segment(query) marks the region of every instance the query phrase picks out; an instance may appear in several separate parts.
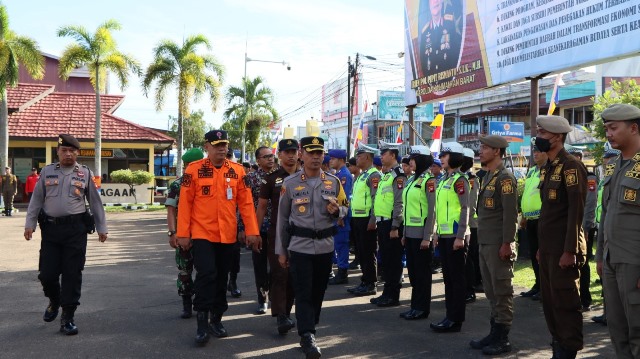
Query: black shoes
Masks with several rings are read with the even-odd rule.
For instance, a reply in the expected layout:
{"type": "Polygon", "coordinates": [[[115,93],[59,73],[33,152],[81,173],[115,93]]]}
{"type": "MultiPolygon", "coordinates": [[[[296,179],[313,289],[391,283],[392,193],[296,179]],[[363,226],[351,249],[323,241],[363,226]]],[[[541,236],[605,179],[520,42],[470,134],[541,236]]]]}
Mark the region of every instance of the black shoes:
{"type": "Polygon", "coordinates": [[[210,339],[209,330],[209,312],[205,311],[198,311],[196,316],[197,320],[197,332],[195,338],[195,342],[199,345],[203,345],[207,343],[210,339]]]}
{"type": "Polygon", "coordinates": [[[361,282],[358,286],[352,287],[347,289],[347,292],[352,293],[359,290],[366,285],[364,282],[361,282]]]}
{"type": "Polygon", "coordinates": [[[475,293],[472,293],[468,295],[467,296],[465,299],[465,303],[468,304],[472,303],[476,301],[476,297],[475,293]]]}
{"type": "Polygon", "coordinates": [[[237,273],[230,273],[229,276],[229,281],[227,289],[230,293],[233,298],[237,298],[241,297],[242,293],[240,289],[238,289],[237,282],[237,273]]]}
{"type": "Polygon", "coordinates": [[[360,269],[359,261],[355,260],[350,263],[348,268],[351,270],[355,270],[360,269]]]}
{"type": "Polygon", "coordinates": [[[382,296],[375,304],[379,307],[387,307],[398,306],[399,304],[399,300],[388,297],[386,297],[382,296]]]}
{"type": "Polygon", "coordinates": [[[429,313],[425,311],[417,310],[412,309],[409,313],[407,313],[402,317],[407,320],[416,320],[425,319],[428,317],[429,313]]]}
{"type": "Polygon", "coordinates": [[[50,302],[44,313],[43,318],[44,322],[51,322],[55,320],[58,315],[59,311],[59,304],[55,303],[54,303],[50,301],[50,302]]]}
{"type": "Polygon", "coordinates": [[[184,295],[183,297],[182,295],[183,306],[183,310],[181,316],[182,319],[187,319],[192,317],[192,300],[191,295],[184,295]]]}
{"type": "Polygon", "coordinates": [[[260,315],[266,314],[268,309],[268,305],[265,301],[265,303],[259,303],[257,308],[255,314],[260,315]]]}
{"type": "Polygon", "coordinates": [[[277,318],[277,327],[278,333],[282,335],[285,334],[295,327],[295,322],[288,316],[283,314],[279,314],[277,318]]]}
{"type": "Polygon", "coordinates": [[[351,293],[357,296],[364,296],[375,295],[377,292],[376,285],[374,284],[366,284],[355,290],[351,293]]]}
{"type": "Polygon", "coordinates": [[[78,334],[78,329],[74,322],[73,316],[74,318],[75,307],[73,307],[68,309],[64,307],[61,316],[61,321],[60,332],[66,335],[74,335],[78,334]]]}
{"type": "Polygon", "coordinates": [[[399,316],[401,318],[406,319],[406,316],[410,314],[415,310],[411,309],[408,309],[410,310],[400,313],[399,316]]]}
{"type": "Polygon", "coordinates": [[[318,359],[321,357],[321,353],[320,349],[316,344],[315,338],[313,334],[306,332],[301,337],[300,345],[304,354],[306,355],[306,359],[318,359]]]}
{"type": "Polygon", "coordinates": [[[523,292],[520,293],[521,296],[526,298],[530,298],[539,293],[539,292],[538,288],[534,287],[532,287],[529,291],[523,292]]]}
{"type": "Polygon", "coordinates": [[[430,328],[435,332],[441,333],[454,332],[459,332],[461,329],[462,323],[460,322],[454,322],[450,320],[447,318],[436,324],[432,323],[430,324],[430,328]]]}
{"type": "Polygon", "coordinates": [[[605,314],[598,316],[593,316],[591,319],[593,322],[601,324],[607,326],[607,320],[605,314]]]}
{"type": "Polygon", "coordinates": [[[347,284],[348,282],[348,276],[347,269],[343,269],[339,268],[337,274],[332,278],[330,278],[328,284],[330,285],[347,284]]]}
{"type": "Polygon", "coordinates": [[[223,338],[228,336],[228,333],[224,326],[223,326],[221,322],[222,314],[219,314],[211,313],[211,321],[209,325],[209,331],[215,336],[219,338],[223,338]]]}

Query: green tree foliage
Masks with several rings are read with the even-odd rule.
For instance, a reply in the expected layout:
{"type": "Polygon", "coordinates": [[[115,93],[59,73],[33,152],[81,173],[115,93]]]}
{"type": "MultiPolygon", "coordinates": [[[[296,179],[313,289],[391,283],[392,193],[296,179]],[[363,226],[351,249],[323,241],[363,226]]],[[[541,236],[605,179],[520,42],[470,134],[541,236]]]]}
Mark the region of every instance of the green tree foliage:
{"type": "MultiPolygon", "coordinates": [[[[246,149],[247,153],[253,153],[261,145],[269,146],[273,143],[270,142],[270,135],[268,129],[265,125],[271,123],[271,116],[266,114],[262,114],[254,116],[255,120],[247,122],[246,133],[246,149]]],[[[242,119],[235,117],[232,119],[227,119],[222,125],[222,129],[228,132],[230,143],[230,147],[233,149],[242,149],[242,132],[241,128],[242,124],[242,119]]]]}
{"type": "Polygon", "coordinates": [[[76,42],[69,45],[64,51],[59,61],[59,76],[64,80],[68,79],[72,71],[78,67],[87,66],[96,96],[95,152],[94,173],[101,173],[101,114],[100,95],[105,89],[108,71],[114,73],[123,90],[127,87],[130,71],[139,76],[141,72],[140,64],[131,56],[120,52],[117,48],[117,44],[111,35],[112,31],[121,30],[121,26],[116,20],[108,20],[97,27],[95,32],[91,34],[82,26],[65,26],[58,29],[57,36],[62,37],[71,37],[76,42]]]}
{"type": "MultiPolygon", "coordinates": [[[[201,147],[204,141],[204,136],[206,132],[210,131],[212,126],[204,121],[204,111],[201,110],[192,112],[189,117],[183,119],[183,147],[185,151],[192,148],[201,147]]],[[[171,123],[171,129],[168,134],[176,139],[178,135],[178,118],[173,116],[169,116],[171,123]]]]}
{"type": "Polygon", "coordinates": [[[142,84],[144,91],[147,96],[154,82],[156,83],[155,95],[156,109],[161,110],[164,105],[166,93],[170,88],[176,89],[178,94],[177,143],[178,141],[177,168],[177,175],[182,176],[182,156],[184,149],[183,131],[184,119],[189,116],[191,101],[197,101],[203,94],[208,94],[212,110],[216,110],[220,95],[220,90],[223,82],[224,68],[214,56],[207,54],[198,54],[198,48],[204,46],[207,50],[211,50],[210,41],[203,35],[192,35],[185,39],[181,46],[170,40],[164,40],[159,43],[154,50],[154,60],[147,68],[142,84]]]}
{"type": "Polygon", "coordinates": [[[133,194],[136,204],[138,202],[134,186],[151,183],[154,179],[154,175],[146,171],[139,170],[135,171],[131,171],[129,168],[124,170],[119,170],[111,172],[110,177],[113,183],[122,183],[127,184],[130,188],[131,191],[129,192],[133,194]]]}
{"type": "MultiPolygon", "coordinates": [[[[606,134],[601,115],[605,109],[614,104],[620,103],[631,104],[640,107],[640,86],[632,79],[622,82],[612,81],[611,84],[612,89],[593,99],[594,101],[593,109],[594,119],[592,128],[592,132],[595,137],[604,142],[606,141],[606,134]]],[[[604,144],[598,144],[594,151],[594,157],[597,164],[601,164],[604,148],[604,144]]]]}
{"type": "Polygon", "coordinates": [[[259,76],[253,79],[244,78],[241,87],[231,86],[228,90],[226,96],[227,102],[229,106],[224,113],[224,120],[223,129],[232,131],[233,139],[240,145],[234,148],[242,148],[242,129],[246,129],[245,133],[246,137],[245,142],[247,150],[256,149],[260,144],[260,140],[271,125],[278,122],[279,118],[276,110],[273,106],[274,95],[272,90],[265,86],[263,78],[259,76]],[[245,104],[245,93],[246,95],[246,107],[245,104]]]}
{"type": "Polygon", "coordinates": [[[13,87],[17,86],[19,78],[19,68],[21,64],[29,75],[35,79],[42,79],[44,75],[44,58],[41,54],[37,43],[32,39],[28,37],[18,35],[9,28],[9,18],[6,7],[0,3],[0,117],[0,173],[4,173],[5,167],[8,163],[8,120],[7,87],[13,87]]]}

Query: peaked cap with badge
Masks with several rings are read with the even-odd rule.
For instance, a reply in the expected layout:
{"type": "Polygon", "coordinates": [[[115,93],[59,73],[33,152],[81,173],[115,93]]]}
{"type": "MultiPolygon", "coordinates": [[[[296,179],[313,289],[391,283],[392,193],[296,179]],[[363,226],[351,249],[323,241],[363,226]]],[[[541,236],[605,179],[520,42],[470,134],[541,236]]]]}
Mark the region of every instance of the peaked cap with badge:
{"type": "Polygon", "coordinates": [[[358,148],[356,150],[356,154],[367,153],[373,154],[374,156],[378,154],[378,149],[368,146],[367,145],[363,143],[359,143],[358,146],[358,148]]]}
{"type": "Polygon", "coordinates": [[[460,143],[456,142],[448,142],[442,144],[441,154],[448,153],[455,153],[459,154],[464,155],[464,148],[460,143]]]}
{"type": "Polygon", "coordinates": [[[293,150],[298,150],[299,148],[299,144],[297,140],[293,139],[283,139],[278,142],[278,152],[290,150],[295,149],[293,150]]]}
{"type": "Polygon", "coordinates": [[[323,151],[324,153],[324,141],[322,138],[315,136],[307,136],[309,137],[304,137],[300,139],[300,147],[307,152],[319,151],[323,151]]]}
{"type": "Polygon", "coordinates": [[[211,144],[212,145],[216,145],[220,143],[229,143],[228,136],[227,132],[223,130],[214,130],[207,132],[205,135],[205,140],[211,144]]]}
{"type": "Polygon", "coordinates": [[[399,144],[397,143],[391,143],[380,140],[379,143],[380,154],[382,154],[389,150],[398,150],[399,148],[399,144]]]}

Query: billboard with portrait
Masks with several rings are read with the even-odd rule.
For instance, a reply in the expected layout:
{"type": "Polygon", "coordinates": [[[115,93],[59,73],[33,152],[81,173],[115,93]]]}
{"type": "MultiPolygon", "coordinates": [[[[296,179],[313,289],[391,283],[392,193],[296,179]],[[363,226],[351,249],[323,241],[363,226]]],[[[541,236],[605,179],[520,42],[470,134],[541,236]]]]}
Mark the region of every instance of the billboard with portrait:
{"type": "Polygon", "coordinates": [[[499,0],[493,1],[471,0],[405,0],[405,99],[406,105],[433,101],[488,87],[523,80],[528,77],[601,63],[617,58],[629,56],[640,51],[640,41],[636,41],[640,33],[640,0],[499,0]]]}

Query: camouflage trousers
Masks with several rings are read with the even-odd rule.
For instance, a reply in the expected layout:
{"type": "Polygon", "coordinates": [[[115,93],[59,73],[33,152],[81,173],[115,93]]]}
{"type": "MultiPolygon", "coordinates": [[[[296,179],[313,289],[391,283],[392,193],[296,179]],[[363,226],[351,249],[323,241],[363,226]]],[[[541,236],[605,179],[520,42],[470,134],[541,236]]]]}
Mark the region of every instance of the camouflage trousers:
{"type": "Polygon", "coordinates": [[[178,290],[178,294],[181,296],[193,296],[193,282],[192,275],[194,266],[193,261],[193,256],[192,249],[186,250],[186,251],[176,247],[175,258],[177,267],[179,271],[178,277],[176,282],[178,290]]]}

